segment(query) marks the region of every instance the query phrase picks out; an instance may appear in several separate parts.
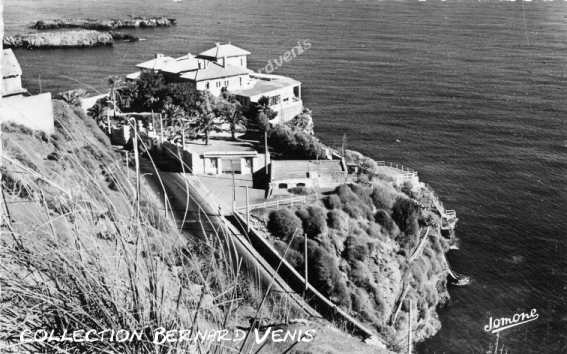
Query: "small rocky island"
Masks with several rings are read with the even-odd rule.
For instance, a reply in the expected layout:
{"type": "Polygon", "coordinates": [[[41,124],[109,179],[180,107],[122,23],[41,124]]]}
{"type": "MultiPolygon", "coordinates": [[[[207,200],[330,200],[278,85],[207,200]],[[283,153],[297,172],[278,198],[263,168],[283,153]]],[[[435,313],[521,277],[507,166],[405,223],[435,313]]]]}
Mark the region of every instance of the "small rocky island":
{"type": "Polygon", "coordinates": [[[108,19],[104,20],[98,19],[64,19],[40,20],[34,23],[31,27],[32,29],[41,30],[65,29],[72,28],[81,28],[85,29],[107,31],[119,29],[149,28],[162,27],[169,27],[176,24],[176,19],[163,16],[153,17],[134,16],[123,19],[108,19]]]}
{"type": "Polygon", "coordinates": [[[4,36],[3,43],[4,47],[9,48],[39,49],[68,48],[89,48],[107,46],[111,46],[117,41],[134,42],[140,40],[137,36],[130,33],[116,31],[122,29],[169,27],[176,24],[176,20],[162,16],[156,17],[147,17],[137,16],[124,19],[110,19],[106,20],[96,19],[69,19],[39,20],[29,27],[39,31],[29,33],[9,35],[4,36]]]}

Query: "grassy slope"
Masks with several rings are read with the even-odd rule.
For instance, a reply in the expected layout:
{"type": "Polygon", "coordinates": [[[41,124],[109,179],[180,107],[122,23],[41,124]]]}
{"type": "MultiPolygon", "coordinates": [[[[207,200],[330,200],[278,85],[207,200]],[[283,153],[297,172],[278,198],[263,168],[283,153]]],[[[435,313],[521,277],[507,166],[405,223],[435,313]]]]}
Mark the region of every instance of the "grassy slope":
{"type": "MultiPolygon", "coordinates": [[[[61,102],[54,101],[57,132],[50,137],[12,124],[3,125],[4,155],[11,159],[3,165],[4,190],[11,219],[11,229],[3,229],[0,247],[0,284],[2,288],[2,302],[0,321],[0,342],[13,342],[22,329],[48,328],[60,331],[66,328],[121,328],[132,329],[166,327],[191,328],[194,324],[194,310],[199,305],[207,319],[195,322],[204,328],[224,320],[224,315],[214,303],[225,298],[216,298],[222,286],[213,287],[214,272],[203,268],[198,259],[186,252],[186,240],[159,211],[161,207],[146,186],[142,185],[140,216],[136,216],[135,190],[125,173],[122,161],[113,153],[106,137],[92,121],[77,110],[61,102]]],[[[95,343],[83,348],[80,343],[64,348],[88,351],[116,350],[135,353],[153,351],[151,343],[139,342],[126,347],[104,347],[109,343],[95,343]]]]}

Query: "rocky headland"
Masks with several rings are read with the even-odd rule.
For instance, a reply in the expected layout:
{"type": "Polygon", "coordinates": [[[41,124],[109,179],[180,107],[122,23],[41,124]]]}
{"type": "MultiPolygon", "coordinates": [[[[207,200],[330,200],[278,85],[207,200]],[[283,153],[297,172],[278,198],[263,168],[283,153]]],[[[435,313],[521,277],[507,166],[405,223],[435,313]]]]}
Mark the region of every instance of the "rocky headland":
{"type": "Polygon", "coordinates": [[[127,33],[113,31],[107,32],[103,32],[95,30],[68,30],[64,31],[53,31],[11,35],[5,36],[3,40],[4,47],[9,48],[39,49],[66,48],[87,48],[107,46],[112,46],[117,41],[124,41],[133,42],[138,40],[138,37],[127,33]]]}

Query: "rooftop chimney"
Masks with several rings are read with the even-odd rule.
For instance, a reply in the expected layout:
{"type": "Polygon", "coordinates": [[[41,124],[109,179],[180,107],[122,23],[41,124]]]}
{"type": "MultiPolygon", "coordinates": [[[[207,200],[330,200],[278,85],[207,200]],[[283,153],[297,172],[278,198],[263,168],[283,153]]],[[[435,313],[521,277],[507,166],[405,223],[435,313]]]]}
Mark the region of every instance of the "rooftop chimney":
{"type": "Polygon", "coordinates": [[[156,60],[158,58],[164,57],[164,54],[162,53],[156,53],[155,56],[156,60]]]}

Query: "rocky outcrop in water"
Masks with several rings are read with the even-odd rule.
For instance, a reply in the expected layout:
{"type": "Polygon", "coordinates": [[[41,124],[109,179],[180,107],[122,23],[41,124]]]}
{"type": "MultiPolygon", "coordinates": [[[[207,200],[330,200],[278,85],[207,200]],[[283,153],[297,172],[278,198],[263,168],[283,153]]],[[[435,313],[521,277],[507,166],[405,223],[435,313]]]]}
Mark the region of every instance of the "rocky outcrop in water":
{"type": "Polygon", "coordinates": [[[163,16],[157,17],[145,17],[137,16],[124,19],[111,19],[107,20],[93,19],[65,19],[43,20],[38,21],[30,27],[34,29],[43,30],[78,28],[107,31],[112,30],[130,28],[145,28],[168,27],[176,24],[176,20],[172,18],[168,18],[163,16]]]}
{"type": "Polygon", "coordinates": [[[92,30],[74,30],[70,31],[56,31],[20,34],[9,36],[5,36],[3,42],[4,47],[11,48],[37,49],[48,48],[86,48],[106,46],[112,46],[115,40],[119,40],[132,42],[138,40],[138,38],[130,34],[118,32],[104,32],[92,30]]]}

